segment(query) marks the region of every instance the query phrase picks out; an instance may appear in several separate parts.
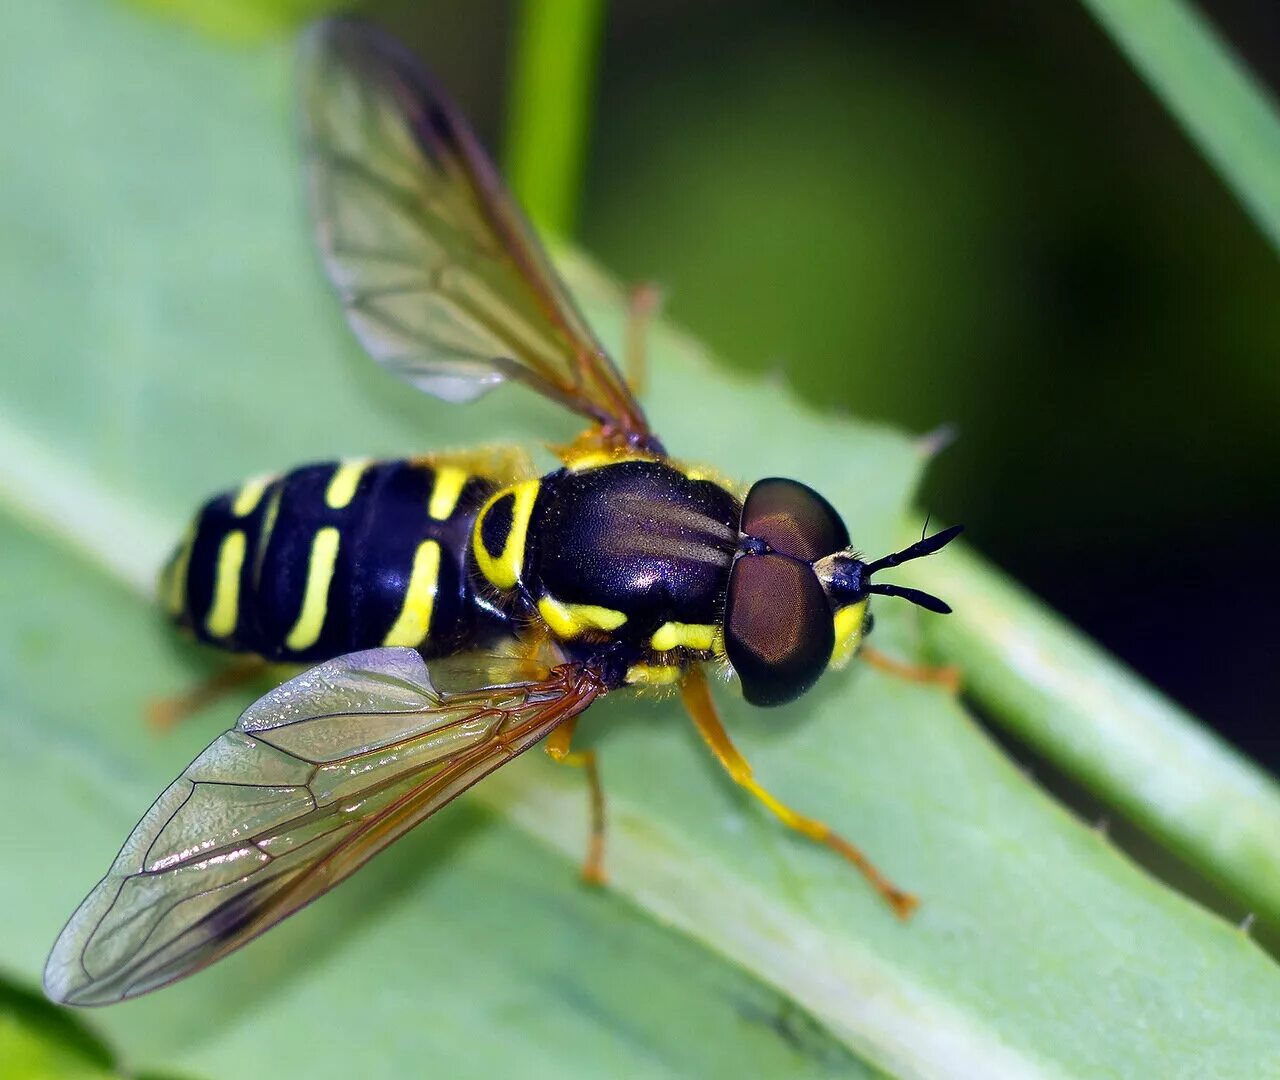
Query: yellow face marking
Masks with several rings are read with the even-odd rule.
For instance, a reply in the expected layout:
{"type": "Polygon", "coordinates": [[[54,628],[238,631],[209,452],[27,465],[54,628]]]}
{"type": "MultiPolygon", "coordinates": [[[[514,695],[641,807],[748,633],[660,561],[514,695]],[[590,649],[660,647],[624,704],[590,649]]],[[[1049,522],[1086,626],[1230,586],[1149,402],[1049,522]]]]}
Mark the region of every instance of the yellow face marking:
{"type": "Polygon", "coordinates": [[[196,531],[194,521],[188,528],[174,555],[162,572],[159,590],[165,607],[175,617],[181,614],[185,605],[185,597],[190,561],[196,531]]]}
{"type": "Polygon", "coordinates": [[[713,624],[688,624],[677,622],[666,622],[651,637],[650,644],[653,649],[659,651],[666,651],[681,647],[702,651],[711,650],[714,644],[716,628],[713,624]]]}
{"type": "Polygon", "coordinates": [[[436,470],[433,488],[428,507],[429,517],[439,521],[448,520],[455,508],[469,474],[463,469],[453,466],[441,466],[436,470]]]}
{"type": "Polygon", "coordinates": [[[291,651],[302,651],[314,645],[320,636],[327,612],[328,594],[338,551],[340,535],[337,528],[329,526],[317,531],[312,546],[302,606],[297,620],[286,639],[285,644],[291,651]]]}
{"type": "Polygon", "coordinates": [[[829,665],[833,669],[838,669],[846,665],[856,653],[862,641],[864,624],[869,601],[865,599],[854,604],[848,605],[837,610],[834,617],[835,644],[829,665]]]}
{"type": "Polygon", "coordinates": [[[625,676],[625,683],[632,685],[636,684],[655,685],[670,685],[680,681],[682,670],[679,665],[659,665],[639,663],[631,666],[627,669],[625,676]]]}
{"type": "Polygon", "coordinates": [[[417,548],[401,611],[383,641],[383,646],[404,646],[416,648],[425,641],[429,632],[437,588],[441,554],[440,544],[433,539],[421,543],[417,548]]]}
{"type": "Polygon", "coordinates": [[[540,484],[540,480],[529,480],[499,491],[488,501],[477,516],[472,535],[472,549],[481,572],[492,585],[503,590],[514,588],[522,574],[528,526],[540,484]],[[508,494],[514,495],[511,525],[502,550],[496,557],[490,554],[483,543],[482,528],[486,514],[495,503],[508,494]]]}
{"type": "Polygon", "coordinates": [[[370,463],[366,458],[342,463],[335,471],[326,489],[325,500],[327,506],[334,510],[345,508],[351,501],[355,494],[360,480],[370,463]]]}
{"type": "Polygon", "coordinates": [[[211,637],[227,637],[234,631],[238,618],[238,605],[241,570],[246,550],[246,538],[244,532],[235,529],[224,537],[219,549],[215,580],[214,599],[206,620],[206,629],[211,637]]]}
{"type": "Polygon", "coordinates": [[[538,601],[539,613],[554,635],[562,640],[572,639],[591,629],[609,631],[617,629],[626,622],[627,616],[622,612],[600,606],[585,604],[564,603],[550,596],[545,596],[538,601]]]}
{"type": "Polygon", "coordinates": [[[272,474],[247,480],[241,487],[237,493],[232,505],[232,512],[235,516],[242,517],[251,514],[258,504],[267,486],[276,478],[272,474]]]}

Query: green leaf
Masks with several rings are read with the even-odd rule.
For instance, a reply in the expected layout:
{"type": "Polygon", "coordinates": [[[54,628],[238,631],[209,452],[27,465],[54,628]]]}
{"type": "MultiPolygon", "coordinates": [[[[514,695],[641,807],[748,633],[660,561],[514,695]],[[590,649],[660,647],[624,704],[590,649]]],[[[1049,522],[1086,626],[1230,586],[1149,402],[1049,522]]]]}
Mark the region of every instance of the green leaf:
{"type": "MultiPolygon", "coordinates": [[[[910,924],[897,923],[843,863],[782,830],[727,782],[670,701],[616,699],[593,708],[580,733],[599,747],[610,802],[609,891],[587,891],[576,879],[587,813],[579,776],[531,754],[498,774],[320,902],[211,971],[147,998],[86,1017],[128,1066],[206,1075],[513,1075],[859,1075],[863,1060],[900,1076],[1254,1076],[1280,1056],[1280,984],[1272,963],[1247,936],[1151,880],[1032,785],[947,695],[854,666],[785,710],[755,711],[722,688],[726,721],[765,784],[855,839],[924,904],[910,924]]],[[[140,725],[143,703],[215,670],[217,659],[180,645],[138,594],[195,502],[246,475],[334,454],[400,454],[503,437],[529,444],[572,437],[572,419],[511,389],[463,410],[413,395],[359,355],[314,264],[299,197],[287,52],[231,52],[125,9],[49,0],[11,12],[0,46],[0,83],[13,105],[0,155],[0,317],[10,348],[0,371],[0,495],[14,518],[0,519],[0,754],[9,767],[1,786],[0,971],[34,988],[48,944],[150,800],[237,710],[228,702],[161,740],[140,725]]],[[[911,440],[888,429],[818,418],[773,384],[726,377],[693,342],[663,330],[655,341],[649,410],[675,452],[745,478],[780,472],[815,483],[846,513],[861,547],[881,551],[898,536],[922,462],[911,440]]],[[[576,260],[571,275],[606,339],[618,341],[622,306],[616,293],[576,260]]],[[[920,627],[914,610],[886,602],[879,607],[878,645],[910,656],[920,627]]]]}
{"type": "Polygon", "coordinates": [[[1201,14],[1187,0],[1083,0],[1196,145],[1202,150],[1274,246],[1280,249],[1280,115],[1267,90],[1201,14]]]}

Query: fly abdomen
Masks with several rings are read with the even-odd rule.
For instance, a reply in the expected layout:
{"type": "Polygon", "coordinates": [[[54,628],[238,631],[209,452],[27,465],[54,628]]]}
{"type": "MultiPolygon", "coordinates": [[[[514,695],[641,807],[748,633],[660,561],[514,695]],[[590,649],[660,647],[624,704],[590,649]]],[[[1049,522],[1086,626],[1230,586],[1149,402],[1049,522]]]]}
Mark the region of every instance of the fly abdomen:
{"type": "Polygon", "coordinates": [[[171,614],[201,641],[279,661],[311,662],[355,650],[393,644],[414,647],[428,655],[450,652],[481,634],[486,615],[475,607],[465,570],[466,543],[476,511],[497,485],[458,466],[415,461],[359,462],[307,465],[278,477],[255,480],[207,502],[162,576],[161,591],[171,614]]]}

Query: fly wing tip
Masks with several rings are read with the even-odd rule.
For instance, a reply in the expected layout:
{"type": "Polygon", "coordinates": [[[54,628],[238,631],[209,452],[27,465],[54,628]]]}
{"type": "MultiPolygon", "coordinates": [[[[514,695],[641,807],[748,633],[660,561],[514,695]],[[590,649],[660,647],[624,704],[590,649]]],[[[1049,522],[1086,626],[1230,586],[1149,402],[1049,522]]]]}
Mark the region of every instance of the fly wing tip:
{"type": "Polygon", "coordinates": [[[94,888],[72,915],[60,932],[49,953],[42,976],[42,987],[45,997],[57,1004],[80,1007],[112,1004],[130,995],[127,988],[122,992],[121,969],[118,963],[112,963],[107,971],[90,972],[86,964],[86,953],[103,916],[101,905],[104,885],[111,880],[110,876],[94,888]]]}
{"type": "Polygon", "coordinates": [[[61,956],[64,933],[55,944],[44,969],[42,983],[44,995],[52,1002],[63,1005],[74,1005],[79,1004],[78,998],[87,985],[77,963],[61,956]]]}
{"type": "Polygon", "coordinates": [[[137,991],[120,992],[114,979],[96,979],[86,974],[78,959],[66,960],[58,957],[58,946],[56,945],[44,969],[42,986],[45,997],[55,1004],[74,1007],[96,1007],[114,1004],[136,995],[137,991]]]}

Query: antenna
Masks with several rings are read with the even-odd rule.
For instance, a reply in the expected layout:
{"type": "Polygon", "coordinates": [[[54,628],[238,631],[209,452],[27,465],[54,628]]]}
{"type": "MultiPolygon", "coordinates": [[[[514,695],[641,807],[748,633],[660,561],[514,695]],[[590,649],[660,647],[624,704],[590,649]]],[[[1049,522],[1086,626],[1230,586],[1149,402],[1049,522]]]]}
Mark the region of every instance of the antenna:
{"type": "Polygon", "coordinates": [[[903,598],[921,607],[939,614],[950,614],[953,609],[939,598],[921,590],[885,583],[887,584],[871,584],[866,591],[873,593],[903,598]]]}
{"type": "Polygon", "coordinates": [[[867,564],[867,572],[871,574],[935,553],[950,542],[963,531],[964,526],[957,525],[923,539],[899,551],[867,564]]]}
{"type": "MultiPolygon", "coordinates": [[[[925,538],[906,548],[865,565],[865,573],[867,577],[879,571],[897,566],[903,563],[933,554],[948,544],[963,531],[963,526],[957,525],[925,538]]],[[[949,614],[953,610],[941,599],[921,590],[887,583],[873,583],[866,586],[868,592],[903,598],[916,605],[939,614],[949,614]]]]}

